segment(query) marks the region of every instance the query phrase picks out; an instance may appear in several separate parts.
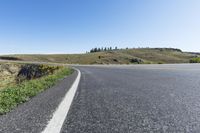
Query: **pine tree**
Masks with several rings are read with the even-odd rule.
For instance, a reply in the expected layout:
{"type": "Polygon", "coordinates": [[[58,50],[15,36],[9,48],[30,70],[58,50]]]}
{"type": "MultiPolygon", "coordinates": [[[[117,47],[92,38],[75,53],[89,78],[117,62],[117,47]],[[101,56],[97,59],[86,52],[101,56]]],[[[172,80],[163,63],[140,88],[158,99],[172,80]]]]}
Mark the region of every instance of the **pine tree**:
{"type": "Polygon", "coordinates": [[[97,52],[97,48],[94,48],[94,52],[97,52]]]}
{"type": "Polygon", "coordinates": [[[94,52],[93,47],[90,51],[90,53],[93,53],[94,52]]]}
{"type": "Polygon", "coordinates": [[[98,52],[102,51],[100,50],[102,49],[98,48],[98,52]]]}

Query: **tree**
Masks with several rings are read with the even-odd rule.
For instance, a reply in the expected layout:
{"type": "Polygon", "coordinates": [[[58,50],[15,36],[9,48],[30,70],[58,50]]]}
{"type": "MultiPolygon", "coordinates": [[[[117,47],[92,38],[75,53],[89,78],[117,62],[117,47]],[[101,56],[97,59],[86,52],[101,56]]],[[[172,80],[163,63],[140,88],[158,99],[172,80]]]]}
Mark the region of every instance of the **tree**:
{"type": "Polygon", "coordinates": [[[93,47],[90,51],[90,53],[93,53],[94,51],[93,47]]]}
{"type": "Polygon", "coordinates": [[[94,52],[97,52],[97,48],[94,48],[94,52]]]}

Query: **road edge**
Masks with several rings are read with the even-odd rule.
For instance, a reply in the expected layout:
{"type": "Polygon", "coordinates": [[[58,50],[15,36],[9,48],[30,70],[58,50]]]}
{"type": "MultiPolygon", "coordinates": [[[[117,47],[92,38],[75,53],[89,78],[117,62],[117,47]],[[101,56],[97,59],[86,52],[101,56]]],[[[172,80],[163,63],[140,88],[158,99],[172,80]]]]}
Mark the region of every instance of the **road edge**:
{"type": "Polygon", "coordinates": [[[52,118],[51,119],[48,123],[46,127],[42,132],[43,133],[60,133],[61,130],[64,122],[66,118],[68,113],[73,100],[79,84],[81,78],[81,74],[80,70],[79,70],[75,68],[72,69],[75,69],[78,73],[78,74],[70,89],[68,91],[59,105],[56,110],[53,114],[52,118]]]}

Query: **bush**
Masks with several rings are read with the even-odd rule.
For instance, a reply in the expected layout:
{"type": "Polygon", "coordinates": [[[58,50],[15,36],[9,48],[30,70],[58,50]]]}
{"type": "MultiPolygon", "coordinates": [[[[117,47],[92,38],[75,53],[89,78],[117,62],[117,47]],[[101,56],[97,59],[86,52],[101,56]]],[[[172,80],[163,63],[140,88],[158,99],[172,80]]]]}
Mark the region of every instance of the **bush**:
{"type": "Polygon", "coordinates": [[[14,57],[9,57],[3,56],[1,57],[0,58],[2,60],[21,60],[21,59],[14,57]]]}
{"type": "Polygon", "coordinates": [[[134,59],[130,59],[131,64],[132,63],[135,63],[140,64],[144,62],[142,60],[137,58],[132,58],[134,59]]]}
{"type": "Polygon", "coordinates": [[[39,78],[43,76],[50,75],[48,74],[53,74],[55,71],[59,69],[59,67],[57,66],[40,65],[35,64],[25,64],[27,65],[23,65],[17,76],[17,82],[21,82],[25,80],[29,80],[39,78]]]}
{"type": "Polygon", "coordinates": [[[118,62],[118,60],[117,59],[113,59],[114,62],[118,62]]]}
{"type": "Polygon", "coordinates": [[[200,57],[196,57],[191,59],[190,58],[190,63],[200,63],[200,57]]]}

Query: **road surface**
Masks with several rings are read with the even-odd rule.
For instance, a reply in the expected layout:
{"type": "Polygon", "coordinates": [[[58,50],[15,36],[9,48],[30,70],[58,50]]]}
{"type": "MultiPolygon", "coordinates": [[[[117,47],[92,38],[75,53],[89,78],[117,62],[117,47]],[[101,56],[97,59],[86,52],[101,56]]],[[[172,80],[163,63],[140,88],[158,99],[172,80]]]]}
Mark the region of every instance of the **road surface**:
{"type": "Polygon", "coordinates": [[[82,73],[81,81],[79,87],[64,125],[62,129],[62,133],[113,133],[158,132],[200,132],[200,65],[153,65],[131,66],[115,66],[97,67],[86,66],[78,67],[82,73]]]}
{"type": "MultiPolygon", "coordinates": [[[[136,65],[128,66],[124,65],[92,66],[74,66],[81,71],[81,78],[79,86],[67,116],[61,129],[61,133],[124,133],[159,132],[157,133],[173,132],[200,133],[200,65],[192,64],[181,64],[179,65],[136,65]]],[[[62,99],[75,78],[76,74],[75,74],[61,81],[54,87],[40,94],[28,102],[17,107],[16,109],[5,115],[0,117],[0,133],[39,133],[44,129],[62,99]]]]}

